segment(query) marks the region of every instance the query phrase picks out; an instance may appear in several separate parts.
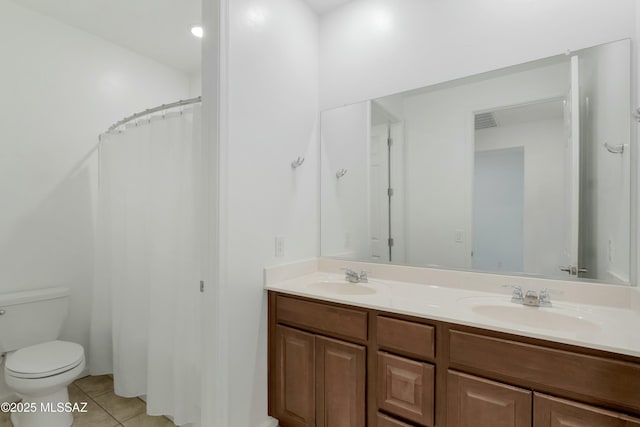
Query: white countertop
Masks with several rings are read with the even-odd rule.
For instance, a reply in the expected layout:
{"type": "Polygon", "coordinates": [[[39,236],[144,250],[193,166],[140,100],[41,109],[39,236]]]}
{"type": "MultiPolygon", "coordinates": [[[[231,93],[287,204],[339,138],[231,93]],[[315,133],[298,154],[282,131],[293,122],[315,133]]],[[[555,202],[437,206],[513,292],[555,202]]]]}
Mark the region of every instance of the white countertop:
{"type": "Polygon", "coordinates": [[[325,290],[319,283],[335,283],[348,285],[343,275],[314,271],[297,267],[297,273],[303,273],[294,277],[290,274],[267,274],[265,289],[293,295],[441,321],[552,341],[633,356],[640,357],[640,312],[630,307],[621,307],[571,302],[570,295],[563,295],[562,299],[554,302],[551,308],[534,308],[511,303],[509,290],[490,292],[459,287],[441,286],[425,283],[413,283],[378,279],[370,276],[369,283],[352,285],[364,287],[372,293],[361,295],[346,295],[325,290]],[[496,307],[500,314],[498,319],[492,312],[496,307]]]}

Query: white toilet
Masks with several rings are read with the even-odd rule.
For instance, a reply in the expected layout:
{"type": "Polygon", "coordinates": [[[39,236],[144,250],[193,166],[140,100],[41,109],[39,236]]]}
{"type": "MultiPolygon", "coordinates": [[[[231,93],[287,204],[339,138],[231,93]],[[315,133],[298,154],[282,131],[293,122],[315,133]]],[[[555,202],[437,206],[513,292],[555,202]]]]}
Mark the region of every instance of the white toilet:
{"type": "Polygon", "coordinates": [[[6,353],[4,372],[6,384],[21,397],[23,406],[38,409],[34,412],[13,413],[11,419],[15,427],[69,427],[73,422],[73,415],[65,410],[64,406],[68,401],[67,387],[85,368],[84,348],[79,344],[57,340],[68,311],[69,288],[50,288],[45,289],[0,295],[0,353],[6,353]]]}

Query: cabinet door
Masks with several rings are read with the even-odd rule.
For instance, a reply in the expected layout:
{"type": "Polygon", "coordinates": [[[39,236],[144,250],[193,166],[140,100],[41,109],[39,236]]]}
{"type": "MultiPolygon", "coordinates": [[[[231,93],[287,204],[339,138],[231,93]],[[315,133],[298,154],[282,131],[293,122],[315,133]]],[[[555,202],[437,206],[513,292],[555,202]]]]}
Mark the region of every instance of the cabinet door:
{"type": "Polygon", "coordinates": [[[425,426],[434,426],[434,367],[430,364],[419,362],[385,353],[378,352],[378,391],[377,396],[379,408],[396,415],[425,426]]]}
{"type": "Polygon", "coordinates": [[[448,427],[531,427],[532,398],[531,392],[511,386],[456,372],[449,370],[447,382],[447,411],[448,427]]]}
{"type": "Polygon", "coordinates": [[[318,427],[365,427],[365,400],[366,352],[365,347],[327,338],[316,336],[316,417],[318,427]]]}
{"type": "Polygon", "coordinates": [[[315,394],[314,335],[279,325],[276,328],[276,372],[275,379],[276,383],[275,412],[274,417],[278,419],[282,427],[315,427],[315,394]]]}
{"type": "Polygon", "coordinates": [[[640,419],[636,419],[617,413],[586,405],[537,393],[534,394],[534,427],[640,427],[640,419]]]}

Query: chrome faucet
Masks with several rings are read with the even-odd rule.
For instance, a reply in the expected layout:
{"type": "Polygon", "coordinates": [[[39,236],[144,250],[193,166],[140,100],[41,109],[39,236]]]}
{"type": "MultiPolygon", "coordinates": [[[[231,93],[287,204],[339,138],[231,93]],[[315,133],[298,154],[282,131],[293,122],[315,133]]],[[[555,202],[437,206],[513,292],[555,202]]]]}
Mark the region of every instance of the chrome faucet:
{"type": "Polygon", "coordinates": [[[540,305],[540,300],[537,293],[536,292],[532,290],[528,290],[525,295],[523,301],[523,305],[528,306],[535,307],[539,307],[540,305]]]}
{"type": "Polygon", "coordinates": [[[368,280],[367,271],[363,270],[358,274],[358,273],[348,268],[344,268],[345,272],[345,280],[346,280],[351,283],[368,283],[368,280]]]}
{"type": "Polygon", "coordinates": [[[513,288],[513,294],[510,302],[532,307],[551,307],[552,305],[550,294],[557,291],[552,291],[547,288],[542,289],[539,294],[535,291],[529,289],[525,294],[520,286],[512,285],[504,285],[503,287],[513,288]]]}

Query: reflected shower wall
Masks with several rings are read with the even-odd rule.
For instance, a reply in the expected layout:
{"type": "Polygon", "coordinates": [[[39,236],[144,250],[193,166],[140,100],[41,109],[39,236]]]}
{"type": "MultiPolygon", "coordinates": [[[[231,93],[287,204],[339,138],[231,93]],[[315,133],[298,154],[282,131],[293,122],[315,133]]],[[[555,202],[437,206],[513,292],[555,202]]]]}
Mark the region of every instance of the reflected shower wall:
{"type": "Polygon", "coordinates": [[[625,283],[629,283],[630,263],[629,251],[630,243],[630,219],[631,151],[629,145],[631,138],[631,117],[629,113],[630,105],[619,100],[629,99],[631,91],[631,58],[629,52],[629,43],[624,41],[591,48],[580,56],[581,105],[582,127],[581,132],[580,253],[581,264],[587,267],[582,277],[625,283]],[[623,152],[613,153],[606,149],[605,143],[623,152]]]}

